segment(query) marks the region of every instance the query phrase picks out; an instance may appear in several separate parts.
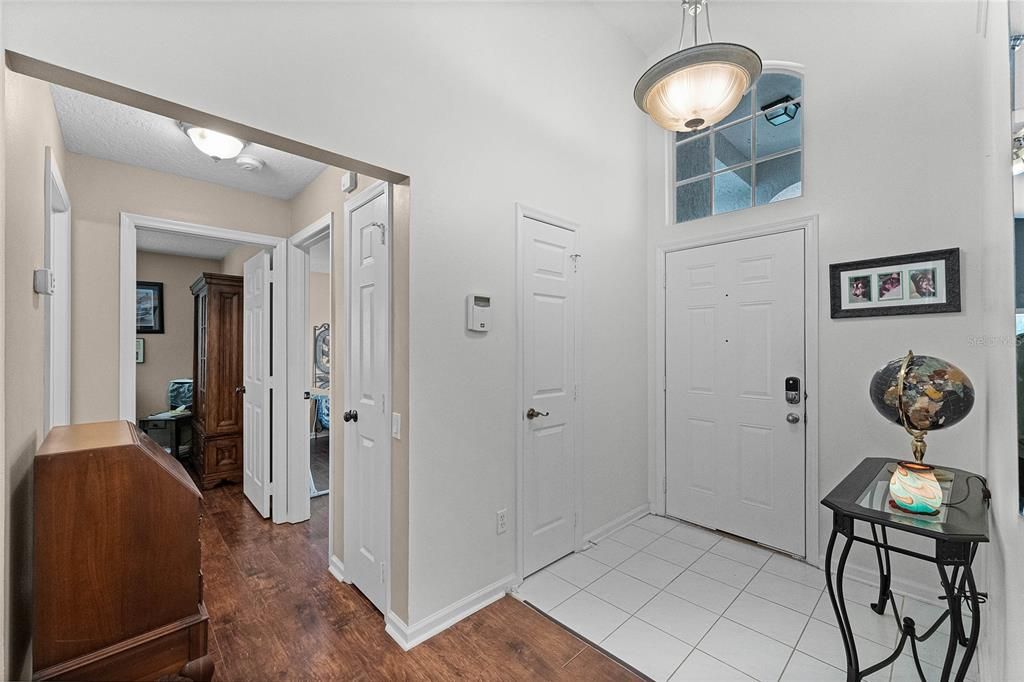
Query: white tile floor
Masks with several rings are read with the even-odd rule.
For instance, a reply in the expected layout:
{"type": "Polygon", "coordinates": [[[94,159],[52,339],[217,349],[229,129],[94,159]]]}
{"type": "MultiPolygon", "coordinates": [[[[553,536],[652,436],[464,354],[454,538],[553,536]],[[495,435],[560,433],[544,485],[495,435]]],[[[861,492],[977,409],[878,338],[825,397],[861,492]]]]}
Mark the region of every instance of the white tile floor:
{"type": "MultiPolygon", "coordinates": [[[[649,514],[581,553],[571,555],[525,580],[516,595],[656,681],[767,680],[822,682],[845,679],[845,655],[821,571],[789,557],[691,525],[649,514]]],[[[890,611],[880,617],[867,606],[877,597],[877,589],[846,579],[848,606],[863,667],[882,659],[893,650],[899,634],[890,611]]],[[[945,653],[945,633],[938,633],[919,647],[927,680],[938,680],[945,653]]],[[[908,646],[904,657],[868,679],[893,682],[918,679],[908,646]]],[[[929,625],[941,611],[940,601],[931,604],[897,596],[901,612],[929,625]]],[[[976,658],[968,678],[978,680],[976,658]]]]}

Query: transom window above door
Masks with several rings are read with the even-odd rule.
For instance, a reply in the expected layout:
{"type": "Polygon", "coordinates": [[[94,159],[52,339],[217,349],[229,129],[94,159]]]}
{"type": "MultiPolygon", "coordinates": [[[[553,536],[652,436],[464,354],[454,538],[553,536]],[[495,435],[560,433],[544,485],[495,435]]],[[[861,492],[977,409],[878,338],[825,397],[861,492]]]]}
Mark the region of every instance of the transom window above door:
{"type": "Polygon", "coordinates": [[[675,224],[802,196],[802,158],[803,80],[801,75],[784,71],[766,71],[744,96],[736,110],[721,122],[701,131],[676,133],[672,140],[674,164],[672,191],[675,224]]]}

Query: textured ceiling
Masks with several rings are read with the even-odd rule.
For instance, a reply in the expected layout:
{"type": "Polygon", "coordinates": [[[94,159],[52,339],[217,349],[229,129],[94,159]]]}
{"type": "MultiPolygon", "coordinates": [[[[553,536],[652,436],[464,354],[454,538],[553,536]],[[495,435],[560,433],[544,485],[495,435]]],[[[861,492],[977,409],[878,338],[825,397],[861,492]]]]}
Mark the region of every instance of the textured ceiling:
{"type": "Polygon", "coordinates": [[[148,230],[139,228],[137,232],[137,238],[136,247],[138,251],[216,260],[221,260],[241,243],[183,234],[148,230]]]}
{"type": "Polygon", "coordinates": [[[242,170],[231,160],[217,162],[196,149],[174,120],[148,112],[52,84],[53,99],[67,151],[173,174],[285,200],[293,198],[325,169],[321,163],[255,144],[248,144],[242,153],[260,158],[266,164],[262,170],[254,172],[242,170]]]}

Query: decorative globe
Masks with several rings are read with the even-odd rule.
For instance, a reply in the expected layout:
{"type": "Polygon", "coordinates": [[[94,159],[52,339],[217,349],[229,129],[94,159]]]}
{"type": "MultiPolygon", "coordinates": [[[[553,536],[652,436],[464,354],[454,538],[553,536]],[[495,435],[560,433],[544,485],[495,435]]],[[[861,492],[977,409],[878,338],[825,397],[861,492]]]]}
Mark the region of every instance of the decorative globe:
{"type": "MultiPolygon", "coordinates": [[[[929,431],[947,428],[959,422],[970,413],[974,403],[975,395],[973,385],[964,372],[950,362],[931,356],[913,355],[907,366],[903,389],[903,405],[906,427],[913,430],[929,431]]],[[[874,374],[869,387],[870,398],[876,409],[887,419],[898,425],[905,425],[900,415],[899,383],[900,370],[905,358],[899,358],[889,362],[874,374]]]]}

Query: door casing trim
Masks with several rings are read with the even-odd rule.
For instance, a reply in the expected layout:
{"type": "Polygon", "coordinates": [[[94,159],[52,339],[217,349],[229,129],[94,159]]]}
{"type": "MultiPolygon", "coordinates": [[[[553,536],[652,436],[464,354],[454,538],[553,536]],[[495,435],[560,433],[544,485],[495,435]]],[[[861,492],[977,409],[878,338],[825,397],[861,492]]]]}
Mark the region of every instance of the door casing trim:
{"type": "Polygon", "coordinates": [[[275,318],[272,331],[273,347],[272,363],[275,368],[283,368],[280,377],[276,372],[271,381],[273,393],[272,404],[275,416],[271,437],[272,457],[272,519],[274,523],[287,523],[287,503],[288,457],[278,453],[287,453],[287,369],[286,324],[278,324],[281,311],[287,311],[287,239],[280,237],[122,212],[120,218],[119,289],[119,419],[136,422],[136,377],[134,348],[135,328],[135,283],[137,279],[137,229],[218,239],[242,245],[258,246],[271,251],[272,259],[271,282],[275,285],[272,301],[275,318]]]}
{"type": "MultiPolygon", "coordinates": [[[[332,319],[334,308],[333,212],[329,212],[287,239],[288,267],[288,298],[287,311],[288,343],[293,350],[288,355],[289,476],[288,480],[287,513],[289,522],[301,522],[310,519],[310,500],[307,487],[307,479],[310,461],[309,454],[309,402],[303,396],[308,380],[307,369],[312,366],[312,347],[308,342],[309,322],[309,249],[324,240],[328,241],[330,277],[329,308],[332,319]]],[[[333,533],[329,532],[329,565],[342,562],[334,554],[333,533]]],[[[334,505],[336,496],[328,496],[329,518],[334,520],[334,505]]],[[[333,481],[334,458],[329,456],[329,481],[333,481]]],[[[333,370],[329,395],[333,398],[333,370]]]]}
{"type": "MultiPolygon", "coordinates": [[[[517,202],[515,206],[515,269],[516,315],[515,324],[516,352],[516,478],[515,503],[516,584],[525,578],[524,500],[525,496],[524,463],[524,438],[526,402],[523,387],[525,369],[523,355],[525,347],[523,338],[524,296],[522,269],[526,259],[523,250],[523,224],[525,219],[532,219],[575,233],[577,253],[583,255],[582,235],[578,224],[517,202]]],[[[574,374],[575,396],[573,403],[573,474],[574,516],[573,549],[578,552],[583,546],[583,472],[582,461],[583,427],[583,317],[582,312],[584,267],[582,257],[577,259],[577,269],[572,291],[575,298],[574,313],[574,374]]]]}
{"type": "Polygon", "coordinates": [[[820,565],[819,548],[819,375],[818,357],[819,335],[819,298],[818,217],[814,215],[802,218],[661,244],[655,247],[655,307],[654,326],[656,391],[653,415],[654,437],[649,453],[649,469],[652,489],[651,510],[663,516],[666,512],[666,344],[665,340],[666,292],[666,258],[669,253],[793,231],[803,231],[805,270],[804,292],[805,340],[805,366],[804,387],[807,397],[804,403],[805,415],[805,562],[820,565]]]}

